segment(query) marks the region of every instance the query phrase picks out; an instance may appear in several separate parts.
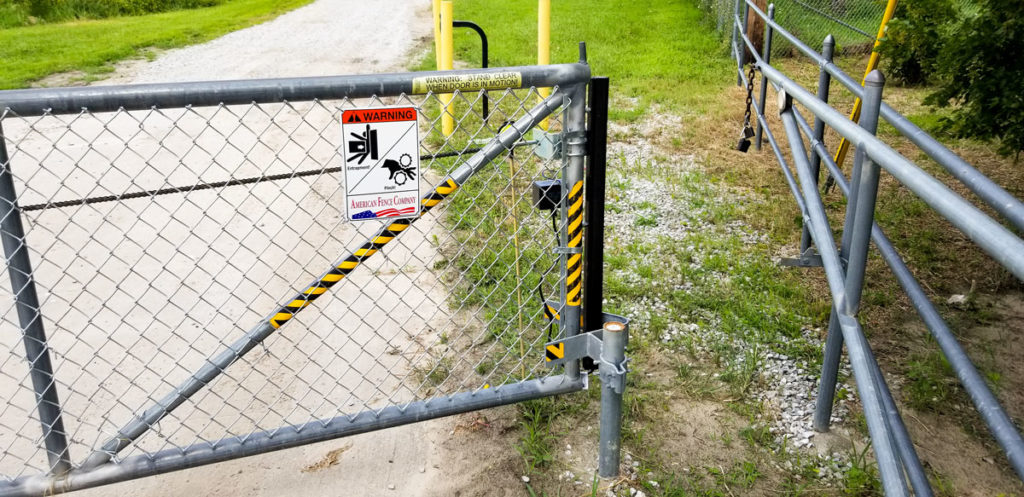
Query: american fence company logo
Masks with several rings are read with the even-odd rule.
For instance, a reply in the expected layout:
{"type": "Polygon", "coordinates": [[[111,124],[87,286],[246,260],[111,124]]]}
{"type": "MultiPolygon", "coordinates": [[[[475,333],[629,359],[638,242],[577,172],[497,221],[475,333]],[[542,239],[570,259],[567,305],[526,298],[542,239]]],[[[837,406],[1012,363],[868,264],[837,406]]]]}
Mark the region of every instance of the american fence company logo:
{"type": "Polygon", "coordinates": [[[411,217],[418,215],[420,210],[418,136],[418,111],[414,107],[351,109],[342,113],[343,150],[345,159],[346,209],[350,220],[364,220],[380,218],[411,217]]]}
{"type": "Polygon", "coordinates": [[[407,196],[402,196],[396,195],[391,197],[378,197],[374,199],[368,199],[350,200],[349,211],[356,211],[353,217],[357,219],[369,219],[383,217],[396,217],[414,213],[419,200],[417,195],[407,196]]]}

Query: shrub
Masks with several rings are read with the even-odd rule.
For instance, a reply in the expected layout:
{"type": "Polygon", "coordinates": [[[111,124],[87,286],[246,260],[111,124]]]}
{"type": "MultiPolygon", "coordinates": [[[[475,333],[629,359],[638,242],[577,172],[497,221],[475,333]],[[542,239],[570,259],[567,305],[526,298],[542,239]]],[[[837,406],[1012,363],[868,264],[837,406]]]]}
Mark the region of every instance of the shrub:
{"type": "Polygon", "coordinates": [[[1004,155],[1016,154],[1018,159],[1024,148],[1024,62],[1019,53],[1024,44],[1024,3],[1020,0],[982,0],[980,13],[966,21],[949,39],[943,53],[943,81],[938,91],[928,96],[925,103],[942,106],[955,105],[955,109],[950,117],[943,120],[942,125],[959,136],[999,141],[999,152],[1004,155]]]}
{"type": "Polygon", "coordinates": [[[885,63],[885,73],[892,80],[906,84],[920,84],[928,82],[937,71],[945,56],[943,52],[945,42],[955,28],[958,11],[951,0],[906,0],[899,3],[892,19],[887,26],[886,33],[879,49],[885,63]]]}

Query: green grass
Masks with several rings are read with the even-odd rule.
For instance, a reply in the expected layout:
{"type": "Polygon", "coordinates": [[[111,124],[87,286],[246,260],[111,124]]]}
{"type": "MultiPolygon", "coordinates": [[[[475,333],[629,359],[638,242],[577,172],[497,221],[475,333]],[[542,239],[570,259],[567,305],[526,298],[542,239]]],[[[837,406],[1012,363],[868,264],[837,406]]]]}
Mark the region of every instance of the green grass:
{"type": "MultiPolygon", "coordinates": [[[[655,102],[667,111],[703,113],[711,110],[709,97],[728,84],[730,63],[725,50],[715,35],[702,21],[702,14],[691,2],[663,0],[626,4],[609,0],[565,0],[552,3],[551,62],[556,63],[575,62],[579,60],[577,43],[585,40],[593,75],[610,77],[613,95],[640,99],[638,107],[611,106],[612,119],[636,119],[655,102]]],[[[455,18],[475,21],[488,33],[491,67],[535,64],[537,4],[535,0],[515,0],[502,2],[499,13],[494,3],[484,0],[461,0],[455,4],[455,18]]],[[[454,41],[456,59],[467,62],[472,67],[480,67],[480,49],[477,35],[469,30],[457,29],[454,41]]],[[[434,68],[433,45],[419,68],[425,70],[434,68]]]]}
{"type": "Polygon", "coordinates": [[[226,0],[5,0],[0,6],[0,28],[6,28],[45,23],[87,19],[98,19],[130,15],[139,15],[193,8],[211,6],[223,3],[226,0]]]}
{"type": "Polygon", "coordinates": [[[234,0],[218,6],[148,15],[41,25],[0,30],[0,89],[22,88],[51,74],[81,70],[87,79],[112,70],[114,62],[146,54],[147,49],[167,49],[203,42],[232,31],[271,19],[287,11],[306,4],[312,0],[234,0]]]}
{"type": "MultiPolygon", "coordinates": [[[[742,430],[730,426],[715,430],[716,444],[749,450],[742,458],[719,467],[698,465],[685,472],[665,466],[661,422],[674,419],[665,385],[647,377],[660,371],[650,358],[667,355],[670,392],[698,401],[721,401],[739,411],[760,412],[764,407],[748,395],[759,379],[757,368],[765,351],[779,352],[798,359],[808,371],[817,370],[821,345],[803,336],[803,326],[824,323],[830,307],[826,296],[816,295],[799,280],[801,275],[781,268],[772,259],[769,243],[736,222],[779,201],[756,196],[739,201],[731,196],[719,179],[702,172],[671,167],[671,154],[687,148],[704,123],[723,113],[722,94],[733,84],[731,64],[720,40],[704,22],[694,2],[658,0],[627,9],[608,1],[569,0],[553,3],[552,62],[576,62],[578,41],[586,41],[593,74],[611,77],[613,120],[621,124],[652,117],[652,113],[682,115],[688,126],[664,141],[669,144],[646,161],[627,162],[622,158],[609,158],[608,213],[632,213],[624,225],[609,226],[606,235],[605,310],[633,318],[628,355],[633,358],[624,401],[623,445],[640,465],[638,486],[651,495],[725,495],[750,493],[753,488],[771,487],[785,495],[809,495],[820,490],[808,486],[819,460],[796,451],[778,455],[773,436],[762,422],[742,430]],[[670,198],[665,206],[630,195],[645,180],[657,185],[670,198]],[[663,334],[690,324],[714,333],[684,333],[666,342],[663,334]],[[780,476],[773,461],[791,462],[793,470],[780,476]],[[675,212],[686,212],[692,225],[682,230],[675,212]],[[662,229],[676,230],[674,236],[643,234],[662,229]]],[[[503,202],[509,164],[501,163],[463,186],[451,199],[444,221],[455,233],[459,252],[445,253],[468,282],[455,296],[459,304],[477,307],[505,351],[518,352],[514,334],[503,333],[520,308],[512,301],[493,297],[514,295],[518,279],[497,277],[494,268],[509,267],[516,260],[511,250],[484,247],[488,233],[508,229],[508,212],[519,212],[520,220],[532,216],[527,205],[486,210],[503,202]]],[[[476,21],[488,32],[492,67],[532,64],[535,60],[536,3],[531,0],[505,2],[499,16],[490,1],[462,0],[456,4],[455,18],[476,21]]],[[[580,425],[572,413],[556,408],[553,399],[520,404],[519,450],[526,473],[537,475],[528,488],[529,495],[552,494],[554,486],[545,486],[544,472],[561,464],[555,444],[555,416],[568,417],[567,425],[580,425]]],[[[456,59],[473,68],[479,65],[479,45],[472,31],[456,30],[456,59]]],[[[873,468],[865,461],[844,485],[852,496],[875,484],[873,468]]],[[[492,357],[476,374],[516,379],[515,362],[492,357]]],[[[468,137],[457,136],[446,143],[435,133],[427,141],[438,148],[460,148],[468,137]]],[[[524,289],[544,282],[551,299],[554,279],[525,275],[524,289]]],[[[525,233],[538,237],[550,237],[550,226],[531,223],[525,233]]],[[[519,335],[532,340],[540,330],[537,320],[527,320],[527,330],[519,335]]],[[[419,64],[421,71],[435,68],[432,49],[419,64]]],[[[541,164],[528,160],[518,166],[533,176],[541,164]]],[[[478,119],[468,116],[467,129],[478,129],[478,119]]],[[[835,487],[824,494],[837,495],[844,490],[835,487]]],[[[530,258],[543,254],[528,246],[530,258]]],[[[525,183],[518,184],[520,194],[526,194],[525,183]]],[[[466,111],[460,103],[456,116],[466,111]]]]}

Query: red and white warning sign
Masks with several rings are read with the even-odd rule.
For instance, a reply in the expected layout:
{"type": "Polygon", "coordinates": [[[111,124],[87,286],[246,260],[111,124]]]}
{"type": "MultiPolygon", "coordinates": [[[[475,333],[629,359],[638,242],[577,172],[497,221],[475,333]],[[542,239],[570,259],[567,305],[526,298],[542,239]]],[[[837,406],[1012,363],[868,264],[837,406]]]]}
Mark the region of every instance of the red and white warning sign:
{"type": "Polygon", "coordinates": [[[348,219],[355,221],[381,218],[414,217],[420,215],[418,111],[413,107],[377,107],[345,110],[342,114],[342,142],[346,191],[346,207],[348,219]]]}

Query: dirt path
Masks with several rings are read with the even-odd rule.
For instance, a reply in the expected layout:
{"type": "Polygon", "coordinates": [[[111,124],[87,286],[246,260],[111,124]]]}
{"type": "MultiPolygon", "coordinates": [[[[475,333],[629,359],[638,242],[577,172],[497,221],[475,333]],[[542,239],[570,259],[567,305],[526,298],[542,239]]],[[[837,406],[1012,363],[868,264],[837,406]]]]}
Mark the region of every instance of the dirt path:
{"type": "MultiPolygon", "coordinates": [[[[43,292],[50,324],[56,374],[65,394],[65,412],[76,461],[127,419],[127,415],[168,390],[210,352],[216,351],[311,276],[294,272],[256,284],[254,300],[237,305],[216,301],[238,289],[210,287],[196,279],[222,275],[231,263],[193,237],[206,226],[216,227],[217,241],[234,243],[254,234],[290,232],[269,241],[275,249],[253,254],[264,272],[291,265],[317,274],[368,231],[341,221],[338,178],[326,176],[269,186],[271,195],[245,189],[183,199],[171,196],[141,203],[73,211],[49,210],[28,220],[31,245],[66,247],[75,263],[62,269],[46,265],[59,255],[51,249],[40,251],[36,275],[43,292]],[[170,287],[160,299],[190,315],[186,320],[164,322],[144,309],[150,282],[162,279],[170,287]],[[80,295],[103,297],[107,291],[124,304],[119,311],[81,300],[80,295]],[[129,357],[110,362],[94,349],[123,343],[129,357]],[[120,237],[142,250],[133,255],[115,254],[125,246],[104,247],[101,240],[120,237]],[[198,299],[183,294],[204,288],[215,290],[198,299]],[[233,211],[227,221],[212,218],[233,211]],[[76,281],[61,289],[62,278],[76,281]],[[112,228],[113,238],[100,233],[112,228]]],[[[430,332],[452,325],[444,310],[446,292],[441,285],[423,283],[438,253],[428,239],[433,229],[424,221],[358,275],[354,273],[332,295],[336,301],[283,329],[193,400],[138,443],[146,451],[224,435],[225,429],[236,434],[346,412],[393,402],[391,390],[420,395],[405,383],[437,341],[430,332]],[[423,308],[390,314],[390,323],[373,322],[373,313],[397,298],[421,302],[423,308]],[[212,423],[202,421],[222,408],[232,412],[212,423]],[[368,296],[374,305],[352,306],[355,297],[368,296]],[[337,400],[342,393],[356,400],[337,400]],[[186,428],[176,434],[173,423],[186,428]]],[[[190,173],[203,181],[216,174],[262,173],[329,162],[335,149],[314,146],[338,132],[330,110],[312,104],[292,115],[285,112],[274,117],[279,129],[304,124],[288,134],[272,129],[249,137],[236,114],[207,109],[184,112],[167,122],[150,115],[144,123],[124,114],[101,124],[84,117],[73,124],[88,139],[61,144],[68,153],[57,158],[25,151],[56,143],[64,125],[50,122],[11,130],[33,136],[17,145],[26,171],[32,156],[58,179],[86,172],[86,184],[114,170],[126,174],[135,186],[106,176],[105,188],[127,188],[168,180],[167,171],[190,173]],[[203,156],[201,131],[222,125],[234,131],[221,136],[241,150],[255,142],[282,147],[273,154],[252,154],[247,162],[226,152],[203,156]],[[191,151],[151,155],[144,161],[124,150],[191,151]],[[108,150],[103,160],[88,160],[86,149],[108,150]],[[283,145],[313,143],[303,151],[283,145]],[[199,134],[189,137],[192,118],[199,134]]],[[[267,23],[239,31],[201,45],[166,52],[154,60],[124,63],[115,76],[96,85],[373,73],[403,70],[431,33],[429,2],[320,0],[267,23]]],[[[456,495],[479,462],[455,442],[458,419],[442,419],[89,490],[81,495],[199,496],[266,495],[456,495]]],[[[20,178],[26,183],[21,203],[81,195],[74,182],[20,178]]],[[[13,471],[34,449],[20,438],[1,444],[12,449],[1,463],[13,471]]],[[[18,382],[6,382],[0,392],[29,412],[32,400],[18,382]]],[[[11,360],[3,363],[3,377],[23,378],[23,364],[11,360]]],[[[12,315],[4,315],[3,336],[16,337],[12,315]]],[[[17,339],[0,345],[17,351],[17,339]]]]}

